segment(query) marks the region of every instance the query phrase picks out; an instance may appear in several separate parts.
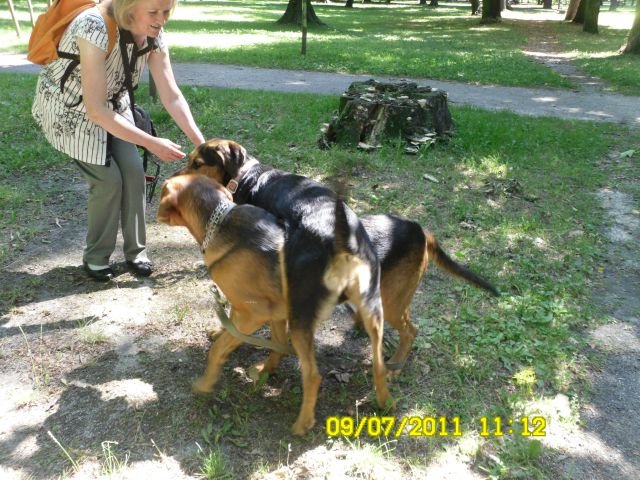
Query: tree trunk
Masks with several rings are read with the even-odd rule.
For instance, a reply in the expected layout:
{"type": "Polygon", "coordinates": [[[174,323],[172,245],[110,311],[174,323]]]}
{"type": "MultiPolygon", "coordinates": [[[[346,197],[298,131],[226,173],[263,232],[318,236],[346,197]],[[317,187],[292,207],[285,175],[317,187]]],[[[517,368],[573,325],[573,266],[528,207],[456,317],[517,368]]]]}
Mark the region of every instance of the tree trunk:
{"type": "Polygon", "coordinates": [[[17,18],[16,14],[12,0],[7,0],[8,7],[10,11],[14,24],[14,25],[18,38],[21,38],[21,32],[18,19],[17,18]]]}
{"type": "Polygon", "coordinates": [[[543,3],[543,8],[546,9],[552,9],[553,7],[553,0],[544,0],[543,3]]]}
{"type": "MultiPolygon", "coordinates": [[[[429,6],[433,7],[437,7],[439,6],[438,4],[438,0],[431,0],[429,6]]],[[[426,0],[423,1],[426,3],[426,0]]]]}
{"type": "Polygon", "coordinates": [[[584,19],[583,31],[589,33],[598,34],[598,19],[602,0],[586,0],[585,16],[584,19]]]}
{"type": "Polygon", "coordinates": [[[481,24],[497,23],[501,21],[501,0],[483,0],[481,24]]]}
{"type": "Polygon", "coordinates": [[[636,10],[635,19],[633,24],[630,30],[626,45],[624,45],[621,51],[625,54],[631,53],[632,54],[640,54],[640,1],[636,1],[636,10]]]}
{"type": "Polygon", "coordinates": [[[448,107],[448,94],[441,90],[434,90],[430,87],[419,87],[416,83],[410,82],[388,83],[378,82],[372,79],[365,82],[354,82],[341,97],[337,116],[326,127],[318,143],[322,148],[329,147],[335,143],[342,145],[370,149],[376,148],[385,141],[403,140],[408,143],[407,153],[416,153],[420,146],[434,144],[438,138],[445,138],[451,134],[454,126],[448,107]]]}
{"type": "Polygon", "coordinates": [[[347,0],[346,5],[345,3],[345,8],[353,8],[354,0],[347,0]]]}
{"type": "Polygon", "coordinates": [[[564,20],[567,21],[573,21],[576,15],[578,9],[581,2],[581,0],[570,0],[570,1],[564,20]]]}
{"type": "Polygon", "coordinates": [[[470,0],[471,2],[471,15],[477,15],[479,12],[480,4],[480,0],[470,0]]]}
{"type": "MultiPolygon", "coordinates": [[[[289,0],[286,10],[282,17],[276,22],[280,24],[302,26],[302,1],[306,1],[304,0],[289,0]]],[[[308,25],[324,26],[325,25],[316,15],[310,0],[306,0],[307,7],[307,21],[308,25]]]]}
{"type": "Polygon", "coordinates": [[[576,13],[573,19],[572,18],[572,23],[580,24],[584,24],[585,19],[586,5],[587,7],[588,0],[581,0],[577,8],[576,13]]]}

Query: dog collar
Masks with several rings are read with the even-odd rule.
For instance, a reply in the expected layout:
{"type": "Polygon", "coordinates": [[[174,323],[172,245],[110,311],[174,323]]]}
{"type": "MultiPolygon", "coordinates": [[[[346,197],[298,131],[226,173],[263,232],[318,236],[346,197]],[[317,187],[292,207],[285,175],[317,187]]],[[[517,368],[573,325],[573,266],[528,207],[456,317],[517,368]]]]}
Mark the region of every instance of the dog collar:
{"type": "Polygon", "coordinates": [[[239,182],[240,182],[242,178],[250,168],[259,163],[255,158],[252,158],[245,163],[244,163],[238,172],[236,176],[227,183],[226,188],[233,194],[235,194],[239,186],[239,182]]]}
{"type": "Polygon", "coordinates": [[[213,239],[217,231],[220,224],[231,210],[237,205],[226,200],[222,200],[213,211],[207,223],[205,237],[201,247],[203,253],[204,253],[213,239]]]}

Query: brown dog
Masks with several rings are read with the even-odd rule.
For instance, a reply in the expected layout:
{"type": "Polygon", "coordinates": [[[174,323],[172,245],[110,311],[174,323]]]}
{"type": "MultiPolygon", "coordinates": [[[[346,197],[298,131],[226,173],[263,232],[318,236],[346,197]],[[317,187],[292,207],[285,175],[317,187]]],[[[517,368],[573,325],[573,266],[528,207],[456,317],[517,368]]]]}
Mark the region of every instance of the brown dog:
{"type": "MultiPolygon", "coordinates": [[[[286,329],[291,307],[289,299],[290,283],[304,284],[317,272],[303,272],[299,277],[286,274],[286,244],[290,237],[275,217],[262,209],[249,205],[237,205],[229,201],[226,189],[212,180],[201,175],[184,175],[171,177],[163,186],[157,220],[171,225],[187,227],[198,243],[202,245],[205,263],[214,282],[218,285],[232,305],[232,322],[242,334],[251,334],[266,322],[271,322],[273,338],[280,343],[287,343],[286,329]]],[[[322,283],[329,296],[320,299],[319,292],[309,292],[308,301],[312,304],[321,302],[321,308],[330,313],[342,295],[358,306],[364,287],[370,283],[370,271],[352,251],[350,218],[342,201],[335,200],[333,228],[335,233],[334,256],[322,276],[322,283]]],[[[303,384],[303,402],[298,418],[293,426],[293,432],[301,436],[315,424],[315,405],[321,378],[317,368],[313,344],[313,338],[316,322],[294,324],[290,322],[292,343],[301,365],[303,384]]],[[[194,384],[194,390],[204,392],[211,391],[226,357],[242,342],[225,330],[215,341],[209,352],[207,368],[204,375],[194,384]]],[[[384,407],[389,399],[381,350],[382,326],[374,324],[377,319],[365,313],[361,316],[372,343],[376,395],[379,406],[384,407]]],[[[278,364],[281,354],[273,351],[263,368],[271,372],[278,364]]],[[[315,245],[308,245],[307,255],[316,255],[315,245]]]]}
{"type": "MultiPolygon", "coordinates": [[[[430,260],[440,268],[496,295],[497,291],[490,283],[454,261],[441,249],[433,235],[424,229],[417,223],[395,215],[372,215],[359,218],[375,249],[381,268],[380,292],[383,305],[384,319],[398,331],[400,339],[398,348],[387,364],[389,368],[398,371],[404,366],[418,330],[412,323],[409,316],[409,307],[430,260]]],[[[318,192],[326,192],[326,188],[307,178],[280,171],[261,164],[240,145],[230,140],[212,139],[199,146],[190,153],[187,165],[175,174],[199,173],[228,186],[233,193],[236,202],[256,205],[290,222],[299,222],[300,212],[314,212],[318,192]]],[[[315,217],[331,215],[330,211],[315,211],[315,217]]],[[[361,323],[360,315],[356,311],[356,322],[361,323]]]]}

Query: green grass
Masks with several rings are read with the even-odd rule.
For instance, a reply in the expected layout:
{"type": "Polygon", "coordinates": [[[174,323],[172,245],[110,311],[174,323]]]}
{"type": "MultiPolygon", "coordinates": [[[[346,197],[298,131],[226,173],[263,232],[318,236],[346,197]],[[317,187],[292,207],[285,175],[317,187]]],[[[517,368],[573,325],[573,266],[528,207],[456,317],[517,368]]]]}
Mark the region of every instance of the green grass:
{"type": "Polygon", "coordinates": [[[0,106],[6,120],[0,126],[0,208],[3,213],[0,219],[0,230],[2,234],[0,241],[0,265],[5,263],[9,249],[24,247],[38,232],[42,232],[47,226],[43,223],[29,221],[34,218],[40,218],[48,223],[56,217],[47,219],[45,213],[50,206],[56,203],[65,184],[58,176],[65,176],[60,171],[55,175],[47,175],[53,168],[69,162],[68,158],[49,147],[42,134],[38,133],[31,117],[30,111],[35,88],[35,78],[21,77],[2,74],[0,78],[0,89],[3,93],[0,106]]]}
{"type": "MultiPolygon", "coordinates": [[[[215,2],[185,1],[180,3],[173,17],[165,27],[174,62],[196,62],[234,64],[251,66],[451,80],[474,83],[525,86],[571,87],[570,83],[552,70],[529,60],[522,51],[527,41],[529,20],[506,20],[497,25],[481,26],[478,17],[470,17],[468,4],[444,3],[437,9],[419,6],[414,2],[395,2],[391,4],[357,4],[355,9],[345,9],[342,4],[313,4],[318,16],[327,26],[310,28],[307,56],[300,55],[300,34],[298,28],[275,23],[284,12],[286,3],[273,1],[236,1],[215,2]]],[[[583,33],[579,27],[557,21],[544,21],[544,27],[559,34],[567,51],[577,54],[576,62],[588,72],[610,82],[614,91],[640,95],[640,58],[636,55],[621,56],[616,53],[626,38],[633,8],[622,8],[617,13],[602,12],[601,33],[595,36],[583,33]]],[[[23,38],[17,39],[8,11],[0,12],[0,51],[25,51],[31,26],[26,5],[18,3],[18,9],[23,38]]],[[[46,7],[44,2],[35,2],[36,15],[46,7]]],[[[533,9],[528,16],[533,22],[541,12],[533,9]]]]}
{"type": "MultiPolygon", "coordinates": [[[[276,23],[285,9],[286,2],[257,1],[253,2],[230,1],[226,2],[181,2],[170,22],[166,25],[167,37],[174,61],[222,63],[269,67],[455,80],[490,84],[570,87],[569,83],[554,72],[528,60],[521,50],[526,42],[526,31],[516,22],[505,22],[501,25],[481,26],[477,17],[470,17],[467,4],[445,4],[437,9],[421,7],[414,2],[364,6],[359,4],[353,9],[346,9],[340,4],[314,4],[317,14],[328,26],[312,28],[309,33],[307,56],[300,56],[300,33],[296,27],[282,26],[276,23]]],[[[29,28],[27,9],[21,6],[23,41],[16,40],[8,14],[0,18],[0,36],[4,50],[25,50],[29,28]]],[[[38,3],[35,7],[41,11],[45,4],[38,3]]]]}
{"type": "Polygon", "coordinates": [[[633,13],[633,7],[620,10],[617,14],[605,14],[606,25],[599,26],[599,34],[595,35],[583,32],[580,26],[570,24],[559,24],[555,26],[560,39],[565,49],[575,55],[574,63],[586,72],[608,82],[612,91],[630,95],[640,95],[640,55],[619,55],[619,50],[626,41],[629,32],[627,24],[616,25],[616,20],[621,20],[621,16],[626,14],[628,19],[633,13]]]}

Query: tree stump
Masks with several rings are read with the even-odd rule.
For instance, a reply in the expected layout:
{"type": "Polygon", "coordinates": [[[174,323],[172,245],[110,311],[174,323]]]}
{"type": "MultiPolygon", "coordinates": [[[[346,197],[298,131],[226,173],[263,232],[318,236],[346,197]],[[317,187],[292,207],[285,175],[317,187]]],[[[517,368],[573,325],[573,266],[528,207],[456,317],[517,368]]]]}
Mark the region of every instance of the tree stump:
{"type": "Polygon", "coordinates": [[[372,79],[365,82],[354,82],[341,97],[337,116],[324,129],[324,133],[319,142],[320,148],[328,148],[333,142],[345,146],[358,146],[362,148],[377,148],[383,141],[400,139],[409,143],[408,153],[416,153],[419,145],[434,144],[437,138],[450,134],[454,125],[449,111],[446,92],[428,87],[420,87],[414,82],[384,83],[372,79]]]}

